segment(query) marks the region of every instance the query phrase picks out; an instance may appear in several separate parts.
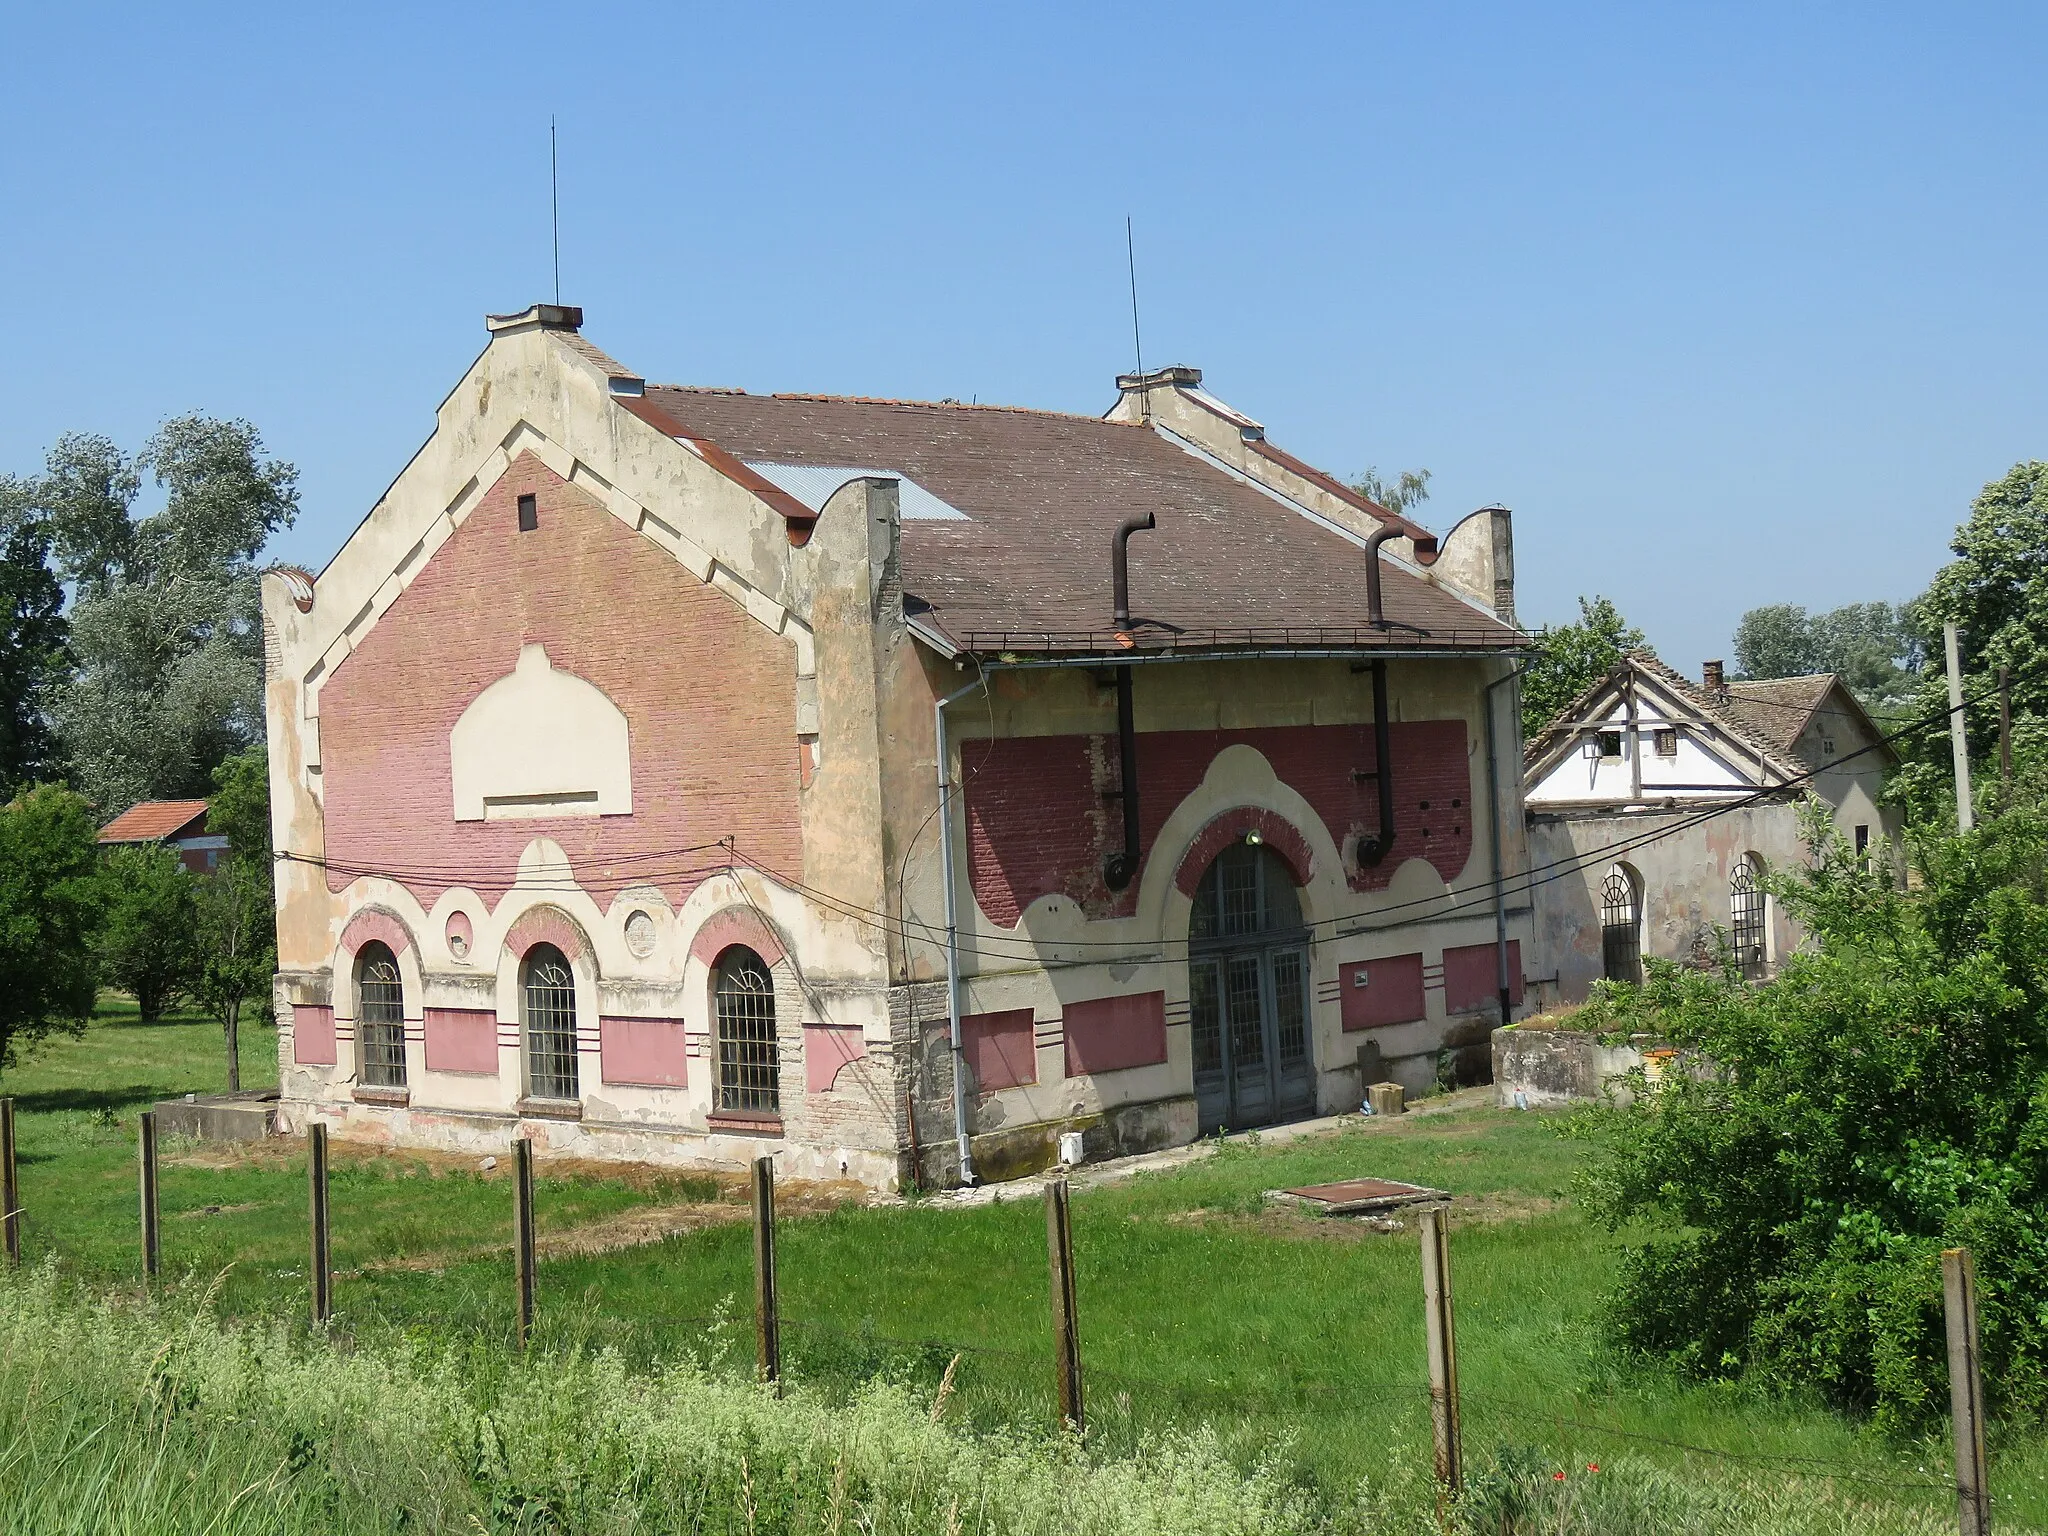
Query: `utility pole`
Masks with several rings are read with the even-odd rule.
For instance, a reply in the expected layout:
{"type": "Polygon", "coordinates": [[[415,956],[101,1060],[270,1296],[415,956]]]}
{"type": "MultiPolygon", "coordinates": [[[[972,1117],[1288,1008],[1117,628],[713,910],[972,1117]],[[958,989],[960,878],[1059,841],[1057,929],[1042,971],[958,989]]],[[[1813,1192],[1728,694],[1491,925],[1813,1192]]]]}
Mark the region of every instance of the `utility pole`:
{"type": "Polygon", "coordinates": [[[1959,652],[1959,632],[1957,624],[1951,622],[1944,624],[1944,634],[1951,731],[1959,832],[1968,833],[1974,829],[1974,820],[1959,652]]]}

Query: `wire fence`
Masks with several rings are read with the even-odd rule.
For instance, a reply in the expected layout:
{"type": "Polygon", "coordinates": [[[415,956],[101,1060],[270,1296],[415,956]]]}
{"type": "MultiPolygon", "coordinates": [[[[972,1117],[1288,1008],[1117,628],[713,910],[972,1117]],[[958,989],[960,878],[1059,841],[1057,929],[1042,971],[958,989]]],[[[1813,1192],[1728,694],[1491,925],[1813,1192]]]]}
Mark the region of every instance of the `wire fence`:
{"type": "MultiPolygon", "coordinates": [[[[1203,1426],[1248,1441],[1292,1430],[1298,1437],[1368,1436],[1427,1441],[1439,1400],[1431,1381],[1385,1370],[1402,1351],[1331,1348],[1332,1370],[1310,1373],[1284,1358],[1247,1371],[1248,1354],[1222,1356],[1178,1350],[1166,1334],[1098,1338],[1081,1360],[1089,1442],[1113,1451],[1165,1432],[1203,1426]]],[[[759,1309],[736,1290],[712,1311],[607,1308],[601,1287],[550,1290],[546,1265],[533,1258],[532,1182],[514,1180],[513,1243],[464,1245],[453,1267],[471,1272],[477,1260],[507,1259],[502,1285],[465,1281],[467,1294],[447,1293],[446,1331],[471,1332],[506,1347],[570,1351],[612,1350],[646,1364],[680,1364],[741,1380],[759,1376],[759,1309]],[[521,1237],[533,1308],[530,1340],[521,1301],[521,1237]]],[[[929,1400],[935,1413],[982,1431],[1056,1432],[1062,1418],[1051,1326],[1042,1347],[1005,1346],[941,1331],[892,1331],[878,1317],[832,1318],[780,1309],[769,1289],[778,1344],[774,1378],[810,1390],[847,1395],[884,1383],[929,1400]]],[[[1808,1479],[1923,1501],[1957,1498],[1957,1479],[1908,1452],[1841,1457],[1789,1453],[1755,1441],[1762,1429],[1741,1415],[1729,1414],[1724,1443],[1707,1444],[1642,1427],[1648,1400],[1565,1381],[1542,1384],[1525,1395],[1459,1383],[1452,1389],[1464,1439],[1482,1447],[1518,1445],[1593,1464],[1622,1452],[1721,1463],[1755,1475],[1808,1479]]],[[[308,1268],[266,1271],[270,1294],[305,1287],[315,1328],[348,1343],[419,1329],[418,1306],[391,1303],[369,1282],[406,1256],[390,1254],[385,1266],[332,1269],[323,1159],[310,1156],[308,1268]]],[[[9,1261],[18,1262],[25,1229],[46,1254],[58,1250],[47,1221],[26,1222],[12,1161],[12,1101],[0,1102],[0,1185],[13,1200],[2,1210],[9,1261]]],[[[158,1221],[154,1137],[140,1142],[142,1248],[146,1275],[153,1274],[158,1221]]],[[[1088,1229],[1078,1262],[1084,1283],[1090,1257],[1108,1264],[1119,1223],[1088,1229]]],[[[1091,1338],[1085,1307],[1077,1334],[1091,1338]]]]}

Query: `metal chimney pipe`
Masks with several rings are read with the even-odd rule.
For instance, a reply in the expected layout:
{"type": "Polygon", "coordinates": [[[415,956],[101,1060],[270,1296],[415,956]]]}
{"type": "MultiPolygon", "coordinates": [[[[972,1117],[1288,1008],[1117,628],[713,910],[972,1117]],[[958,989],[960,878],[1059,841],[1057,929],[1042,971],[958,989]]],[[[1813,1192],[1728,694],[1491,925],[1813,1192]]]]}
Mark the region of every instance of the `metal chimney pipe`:
{"type": "Polygon", "coordinates": [[[1134,532],[1150,530],[1156,528],[1156,515],[1149,511],[1141,517],[1131,517],[1120,524],[1114,535],[1112,551],[1113,577],[1113,620],[1118,629],[1127,628],[1131,621],[1128,584],[1128,561],[1127,546],[1129,538],[1134,532]]]}

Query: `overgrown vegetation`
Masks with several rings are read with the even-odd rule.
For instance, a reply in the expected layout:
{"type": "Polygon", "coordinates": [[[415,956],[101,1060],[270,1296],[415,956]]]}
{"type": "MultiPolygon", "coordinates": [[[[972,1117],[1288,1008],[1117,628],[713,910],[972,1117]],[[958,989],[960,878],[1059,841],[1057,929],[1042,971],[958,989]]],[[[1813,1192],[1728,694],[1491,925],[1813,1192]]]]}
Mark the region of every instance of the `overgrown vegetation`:
{"type": "Polygon", "coordinates": [[[1695,1071],[1664,1073],[1659,1091],[1593,1114],[1584,1127],[1605,1149],[1593,1183],[1607,1218],[1649,1232],[1623,1259],[1617,1316],[1627,1342],[1705,1378],[1749,1372],[1869,1414],[1892,1432],[1926,1431],[1947,1409],[1939,1254],[1948,1245],[1972,1248],[1980,1276],[1984,1361],[1993,1410],[2008,1421],[2039,1422],[2048,1406],[2048,1022],[2048,818],[2015,810],[1966,837],[1918,842],[1924,890],[1903,891],[1889,869],[1864,869],[1818,812],[1808,819],[1814,867],[1778,877],[1774,889],[1812,935],[1769,984],[1748,986],[1737,973],[1654,965],[1644,986],[1607,988],[1581,1019],[1660,1035],[1690,1055],[1695,1071]]]}
{"type": "Polygon", "coordinates": [[[1590,599],[1579,597],[1580,619],[1575,623],[1545,626],[1533,635],[1537,651],[1528,661],[1521,685],[1524,736],[1533,739],[1550,725],[1581,693],[1606,676],[1630,651],[1646,648],[1645,634],[1626,620],[1612,601],[1600,595],[1590,599]]]}

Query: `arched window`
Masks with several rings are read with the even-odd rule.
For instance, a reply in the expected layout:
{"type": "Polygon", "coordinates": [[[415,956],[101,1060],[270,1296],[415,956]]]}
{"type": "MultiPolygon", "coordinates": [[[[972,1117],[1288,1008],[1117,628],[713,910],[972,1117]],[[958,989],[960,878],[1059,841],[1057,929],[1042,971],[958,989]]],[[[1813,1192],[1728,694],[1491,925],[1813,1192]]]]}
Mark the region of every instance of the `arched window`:
{"type": "Polygon", "coordinates": [[[1762,863],[1755,854],[1745,854],[1736,862],[1730,881],[1731,931],[1735,961],[1744,976],[1751,980],[1762,980],[1767,966],[1768,897],[1759,884],[1762,863]]]}
{"type": "Polygon", "coordinates": [[[359,1075],[362,1084],[373,1087],[404,1088],[407,1082],[404,1042],[403,982],[392,950],[380,941],[366,942],[358,952],[356,964],[357,1006],[357,1033],[360,1057],[359,1075]]]}
{"type": "Polygon", "coordinates": [[[1610,981],[1641,982],[1641,905],[1639,884],[1634,872],[1626,866],[1617,864],[1610,869],[1602,880],[1600,898],[1604,974],[1610,981]]]}
{"type": "Polygon", "coordinates": [[[549,944],[537,944],[527,952],[523,966],[522,989],[526,1045],[528,1096],[538,1099],[574,1100],[580,1096],[576,1042],[576,998],[573,971],[560,950],[549,944]]]}
{"type": "Polygon", "coordinates": [[[779,1065],[773,985],[768,967],[754,951],[738,946],[723,953],[713,974],[718,1043],[717,1108],[725,1112],[779,1113],[779,1065]]]}

